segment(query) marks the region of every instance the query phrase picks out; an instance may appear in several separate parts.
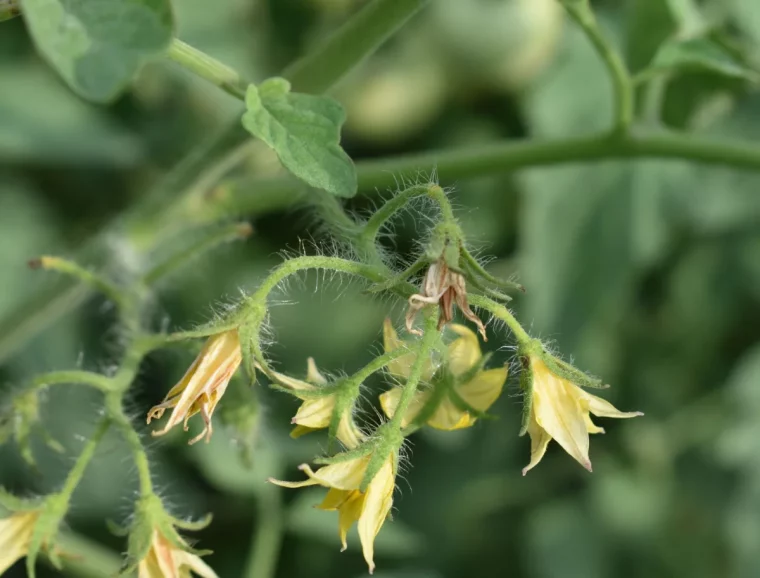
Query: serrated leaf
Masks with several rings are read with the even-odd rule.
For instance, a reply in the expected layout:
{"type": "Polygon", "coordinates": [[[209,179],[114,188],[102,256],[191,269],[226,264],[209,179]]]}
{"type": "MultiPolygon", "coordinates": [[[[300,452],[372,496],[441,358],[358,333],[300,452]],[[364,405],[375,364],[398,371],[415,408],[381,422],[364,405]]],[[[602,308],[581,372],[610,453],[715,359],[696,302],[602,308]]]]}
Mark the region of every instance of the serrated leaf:
{"type": "Polygon", "coordinates": [[[710,71],[729,77],[747,79],[757,82],[760,78],[758,74],[742,64],[720,45],[708,38],[697,38],[693,39],[667,42],[662,45],[655,56],[649,69],[651,71],[687,70],[710,71]]]}
{"type": "Polygon", "coordinates": [[[173,35],[173,18],[169,0],[39,0],[23,0],[22,11],[31,35],[39,51],[66,81],[73,90],[83,97],[98,102],[105,102],[115,97],[130,81],[144,61],[161,53],[168,47],[173,35]]]}
{"type": "Polygon", "coordinates": [[[357,189],[357,180],[355,168],[350,158],[340,146],[340,129],[345,120],[345,113],[341,105],[332,98],[290,92],[290,84],[282,78],[272,78],[257,86],[249,85],[246,97],[247,110],[242,119],[243,126],[252,134],[263,141],[275,151],[283,165],[293,174],[310,185],[341,197],[353,197],[357,189]]]}

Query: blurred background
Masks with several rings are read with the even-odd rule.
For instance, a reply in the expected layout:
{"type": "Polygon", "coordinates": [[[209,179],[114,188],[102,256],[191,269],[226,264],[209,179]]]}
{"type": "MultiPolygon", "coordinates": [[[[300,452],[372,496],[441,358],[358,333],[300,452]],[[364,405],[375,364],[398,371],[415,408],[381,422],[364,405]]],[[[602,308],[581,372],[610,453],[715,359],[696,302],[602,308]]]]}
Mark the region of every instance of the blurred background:
{"type": "MultiPolygon", "coordinates": [[[[760,575],[760,174],[676,162],[638,161],[544,168],[441,184],[452,187],[462,224],[473,245],[496,258],[489,270],[502,276],[517,275],[528,291],[513,302],[522,323],[578,364],[614,386],[601,394],[623,410],[643,410],[644,419],[601,422],[608,434],[592,439],[593,474],[588,474],[554,443],[541,464],[524,479],[519,470],[529,461],[529,439],[517,437],[521,404],[515,379],[492,410],[499,418],[460,432],[423,431],[411,438],[411,459],[399,484],[392,521],[384,525],[376,545],[379,578],[445,578],[504,575],[529,578],[664,577],[755,577],[760,575]]],[[[144,203],[151,187],[194,147],[238,113],[238,102],[169,64],[147,65],[131,91],[108,107],[91,106],[75,97],[36,55],[21,19],[0,24],[0,326],[10,331],[19,315],[37,314],[30,330],[0,337],[0,403],[37,373],[75,367],[107,371],[117,359],[120,335],[110,306],[95,296],[46,325],[47,309],[28,310],[29,297],[57,288],[55,274],[28,271],[26,261],[39,254],[82,255],[79,248],[130,207],[144,203]]],[[[343,144],[355,160],[440,148],[477,146],[500,139],[559,137],[587,133],[608,125],[611,113],[609,80],[589,45],[553,0],[435,0],[394,38],[333,91],[349,112],[343,144]]],[[[222,578],[245,576],[253,566],[277,562],[271,577],[359,577],[367,574],[354,532],[347,553],[339,553],[337,515],[313,510],[322,492],[277,489],[264,483],[266,476],[300,479],[296,466],[324,449],[319,434],[293,441],[287,435],[296,401],[259,387],[260,409],[244,432],[218,425],[212,444],[188,448],[184,434],[148,442],[157,486],[177,515],[215,514],[213,525],[198,534],[199,546],[216,551],[208,560],[222,578]],[[283,537],[275,560],[257,560],[251,544],[275,544],[283,537]],[[248,469],[239,449],[248,441],[254,447],[248,469]]],[[[364,3],[354,0],[184,0],[175,3],[181,38],[258,80],[273,74],[328,34],[364,3]]],[[[361,288],[308,276],[281,293],[272,314],[275,340],[269,351],[291,375],[304,376],[309,355],[327,372],[356,371],[378,350],[383,317],[400,318],[403,307],[362,295],[361,288]]],[[[324,240],[313,208],[258,208],[235,216],[254,225],[251,239],[224,247],[163,283],[156,292],[156,323],[177,329],[210,319],[213,309],[256,283],[279,260],[278,251],[299,249],[299,239],[324,240]]],[[[690,72],[639,95],[642,114],[675,128],[760,141],[760,93],[742,82],[690,72]]],[[[59,454],[34,437],[37,470],[24,463],[12,442],[0,447],[0,483],[21,495],[57,488],[96,420],[101,396],[73,385],[50,390],[40,412],[46,430],[65,447],[59,454]]],[[[107,439],[76,494],[68,522],[74,532],[118,554],[124,543],[106,531],[103,519],[128,520],[137,478],[125,446],[115,435],[107,439]]],[[[663,0],[596,1],[599,16],[636,72],[678,25],[663,0]]],[[[707,0],[698,4],[705,19],[737,40],[748,63],[760,64],[760,4],[754,0],[707,0]]],[[[148,357],[129,403],[138,422],[182,375],[194,351],[175,347],[148,357]]],[[[105,235],[97,263],[117,275],[151,257],[139,251],[139,230],[105,235]]],[[[395,243],[403,256],[413,252],[421,223],[408,214],[395,223],[395,243]]],[[[502,335],[488,342],[496,364],[509,361],[508,338],[502,335]]],[[[271,159],[251,153],[240,172],[270,171],[271,159]]],[[[231,396],[220,405],[219,419],[232,423],[241,404],[231,396]]],[[[380,197],[368,193],[349,202],[350,209],[365,213],[380,197]]],[[[186,233],[183,222],[161,222],[168,243],[186,233]]],[[[388,386],[378,378],[366,384],[368,399],[388,386]]],[[[368,422],[378,422],[368,403],[368,422]]],[[[18,565],[8,575],[24,576],[18,565]]],[[[43,567],[42,576],[60,575],[43,567]]]]}

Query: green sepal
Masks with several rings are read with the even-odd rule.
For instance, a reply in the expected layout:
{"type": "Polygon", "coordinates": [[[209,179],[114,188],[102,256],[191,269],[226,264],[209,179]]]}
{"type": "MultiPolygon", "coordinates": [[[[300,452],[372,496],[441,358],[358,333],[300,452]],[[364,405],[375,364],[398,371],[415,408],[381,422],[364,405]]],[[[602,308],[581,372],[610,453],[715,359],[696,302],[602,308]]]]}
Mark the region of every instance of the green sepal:
{"type": "Polygon", "coordinates": [[[118,537],[127,537],[130,532],[130,528],[127,526],[123,526],[110,519],[106,519],[105,522],[106,527],[110,533],[118,537]]]}
{"type": "Polygon", "coordinates": [[[550,371],[559,377],[567,380],[578,386],[596,389],[606,389],[610,386],[603,383],[600,379],[592,377],[566,362],[549,354],[545,354],[542,358],[550,371]]]}
{"type": "Polygon", "coordinates": [[[531,417],[533,398],[533,374],[529,357],[523,355],[518,358],[521,364],[520,383],[520,389],[523,395],[523,402],[521,420],[521,427],[519,432],[519,436],[523,436],[527,433],[531,417]]]}
{"type": "Polygon", "coordinates": [[[39,509],[44,505],[45,497],[29,498],[21,498],[7,491],[4,487],[0,486],[0,507],[10,512],[23,512],[39,509]]]}
{"type": "Polygon", "coordinates": [[[182,520],[175,517],[172,517],[173,524],[180,529],[188,531],[199,531],[207,528],[213,520],[213,514],[209,513],[198,520],[193,521],[189,520],[182,520]]]}
{"type": "MultiPolygon", "coordinates": [[[[36,578],[36,558],[44,548],[50,557],[54,540],[68,508],[68,500],[66,496],[59,494],[52,494],[45,499],[39,517],[34,526],[27,552],[26,565],[28,578],[36,578]]],[[[53,553],[53,557],[57,556],[53,553]]]]}
{"type": "Polygon", "coordinates": [[[373,450],[363,478],[359,488],[360,492],[365,492],[371,482],[381,469],[386,459],[392,454],[396,454],[405,440],[401,431],[395,428],[391,422],[386,422],[377,428],[373,436],[375,446],[373,450]]]}
{"type": "Polygon", "coordinates": [[[378,441],[373,437],[363,443],[355,449],[339,453],[332,456],[324,456],[318,457],[313,460],[317,465],[331,465],[345,462],[363,457],[374,451],[378,441]]]}

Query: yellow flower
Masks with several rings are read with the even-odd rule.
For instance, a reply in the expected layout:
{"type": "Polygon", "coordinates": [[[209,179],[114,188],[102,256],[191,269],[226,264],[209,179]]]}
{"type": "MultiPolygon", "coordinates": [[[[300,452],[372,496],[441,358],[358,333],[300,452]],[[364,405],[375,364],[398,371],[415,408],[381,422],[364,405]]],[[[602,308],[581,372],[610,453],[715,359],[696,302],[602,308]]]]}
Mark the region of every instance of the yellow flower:
{"type": "MultiPolygon", "coordinates": [[[[429,388],[416,392],[402,421],[402,428],[414,421],[421,411],[433,411],[424,423],[434,428],[449,431],[472,426],[478,418],[467,410],[469,408],[479,413],[487,411],[500,395],[507,377],[508,370],[507,366],[493,369],[472,372],[481,361],[482,356],[477,336],[473,331],[462,325],[453,324],[449,327],[460,336],[448,346],[448,368],[453,378],[453,382],[449,383],[442,381],[429,388]],[[429,404],[435,404],[435,408],[428,409],[429,404]]],[[[380,395],[381,405],[387,416],[392,417],[401,397],[401,388],[395,388],[380,395]]],[[[415,355],[398,357],[388,369],[394,376],[402,378],[408,377],[415,355]]],[[[387,319],[384,329],[384,343],[386,351],[391,351],[403,345],[387,319]]],[[[424,379],[429,380],[432,376],[432,366],[423,371],[424,379]]]]}
{"type": "MultiPolygon", "coordinates": [[[[313,358],[308,358],[306,381],[299,380],[280,373],[273,373],[276,380],[296,397],[303,401],[296,414],[291,421],[296,426],[291,433],[291,437],[296,438],[311,432],[329,427],[336,408],[337,398],[337,392],[323,395],[317,395],[320,387],[326,386],[328,381],[318,370],[313,358]]],[[[338,423],[337,437],[347,448],[352,449],[358,446],[363,440],[364,436],[354,422],[350,408],[346,408],[343,412],[338,423]]]]}
{"type": "Polygon", "coordinates": [[[216,573],[196,555],[188,552],[174,544],[158,531],[154,529],[150,547],[146,555],[138,564],[138,578],[190,578],[191,572],[203,578],[218,578],[216,573]]]}
{"type": "Polygon", "coordinates": [[[484,340],[487,341],[485,328],[482,322],[469,307],[467,297],[466,284],[464,276],[451,270],[442,258],[430,265],[423,280],[420,293],[412,295],[409,299],[409,306],[406,316],[406,326],[409,333],[422,334],[418,331],[413,329],[413,323],[418,311],[427,304],[440,304],[439,322],[438,326],[439,330],[453,319],[453,307],[455,302],[466,318],[476,324],[484,340]]]}
{"type": "Polygon", "coordinates": [[[183,421],[184,431],[188,430],[188,420],[197,413],[201,413],[205,426],[203,431],[188,443],[193,444],[204,438],[209,441],[212,434],[211,418],[217,404],[223,395],[231,378],[243,360],[237,329],[210,336],[201,352],[178,384],[169,391],[164,401],[150,410],[147,419],[148,424],[154,419],[160,419],[167,408],[174,408],[169,419],[162,430],[153,432],[154,436],[164,435],[173,427],[183,421]]]}
{"type": "Polygon", "coordinates": [[[644,415],[640,412],[621,412],[604,399],[590,394],[567,379],[555,375],[540,358],[531,356],[530,363],[533,379],[532,404],[527,431],[531,440],[531,461],[523,470],[523,475],[538,464],[542,458],[551,439],[555,439],[564,450],[588,470],[592,470],[589,454],[589,434],[604,433],[604,429],[597,426],[591,421],[590,414],[601,417],[622,418],[630,418],[644,415]]]}
{"type": "Polygon", "coordinates": [[[35,525],[41,512],[36,511],[21,511],[13,513],[11,516],[0,520],[0,574],[2,574],[17,561],[26,555],[35,525]]]}
{"type": "Polygon", "coordinates": [[[372,454],[365,456],[325,466],[314,472],[306,463],[299,467],[309,478],[301,482],[290,482],[271,479],[269,481],[278,485],[291,488],[319,485],[329,488],[327,495],[317,507],[324,510],[337,510],[339,514],[339,534],[342,545],[342,551],[347,548],[346,536],[354,522],[358,522],[358,529],[364,557],[369,567],[370,575],[374,570],[374,541],[390,511],[392,506],[396,472],[395,456],[391,455],[384,461],[380,469],[369,484],[365,492],[359,490],[372,454]]]}

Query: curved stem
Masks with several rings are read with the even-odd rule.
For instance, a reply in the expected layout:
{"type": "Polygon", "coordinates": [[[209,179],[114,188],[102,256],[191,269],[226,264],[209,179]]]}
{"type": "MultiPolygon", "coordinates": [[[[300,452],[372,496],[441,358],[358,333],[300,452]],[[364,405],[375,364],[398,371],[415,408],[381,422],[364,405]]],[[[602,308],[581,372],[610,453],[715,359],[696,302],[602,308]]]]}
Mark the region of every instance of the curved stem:
{"type": "Polygon", "coordinates": [[[603,61],[611,78],[615,95],[615,131],[622,133],[627,132],[633,120],[634,114],[634,97],[633,82],[630,74],[619,52],[606,37],[599,26],[598,22],[587,0],[563,0],[562,3],[571,17],[582,29],[603,61]]]}
{"type": "Polygon", "coordinates": [[[371,54],[423,7],[430,0],[373,0],[314,51],[294,63],[284,70],[283,76],[290,80],[294,91],[317,93],[325,92],[349,71],[362,61],[365,56],[371,54]]]}
{"type": "MultiPolygon", "coordinates": [[[[402,428],[402,421],[417,390],[427,358],[434,347],[439,337],[439,332],[437,329],[437,315],[433,312],[428,312],[425,321],[424,334],[419,344],[415,360],[411,367],[409,375],[405,384],[403,387],[401,395],[393,416],[389,423],[394,428],[401,432],[402,428]]],[[[438,306],[434,307],[436,313],[438,306]]]]}
{"type": "Polygon", "coordinates": [[[38,375],[32,382],[32,388],[43,388],[51,385],[66,384],[78,384],[87,385],[105,392],[109,391],[113,388],[113,383],[111,379],[101,374],[87,371],[72,370],[70,371],[59,371],[38,375]]]}
{"type": "Polygon", "coordinates": [[[471,305],[482,308],[490,312],[496,318],[504,322],[509,328],[515,336],[519,344],[526,345],[533,340],[522,326],[506,307],[486,297],[478,295],[469,295],[468,300],[471,305]]]}
{"type": "Polygon", "coordinates": [[[248,561],[243,576],[247,578],[273,578],[276,573],[276,568],[285,531],[282,500],[280,488],[272,485],[272,489],[260,492],[257,500],[258,510],[258,516],[248,561]]]}
{"type": "Polygon", "coordinates": [[[244,101],[248,83],[235,70],[220,62],[203,52],[175,38],[172,42],[167,52],[168,58],[199,76],[209,81],[236,98],[244,101]]]}
{"type": "Polygon", "coordinates": [[[104,418],[97,426],[91,438],[87,441],[73,467],[70,471],[59,494],[68,501],[82,478],[86,469],[94,455],[97,448],[111,424],[110,418],[104,418]]]}
{"type": "Polygon", "coordinates": [[[390,218],[397,212],[407,205],[410,200],[416,197],[427,195],[433,196],[438,202],[444,215],[453,217],[449,203],[439,186],[435,184],[426,184],[411,187],[394,195],[377,210],[372,215],[364,226],[361,236],[366,243],[374,244],[381,229],[390,218]],[[439,189],[444,201],[442,204],[439,196],[434,196],[433,189],[439,189]]]}

